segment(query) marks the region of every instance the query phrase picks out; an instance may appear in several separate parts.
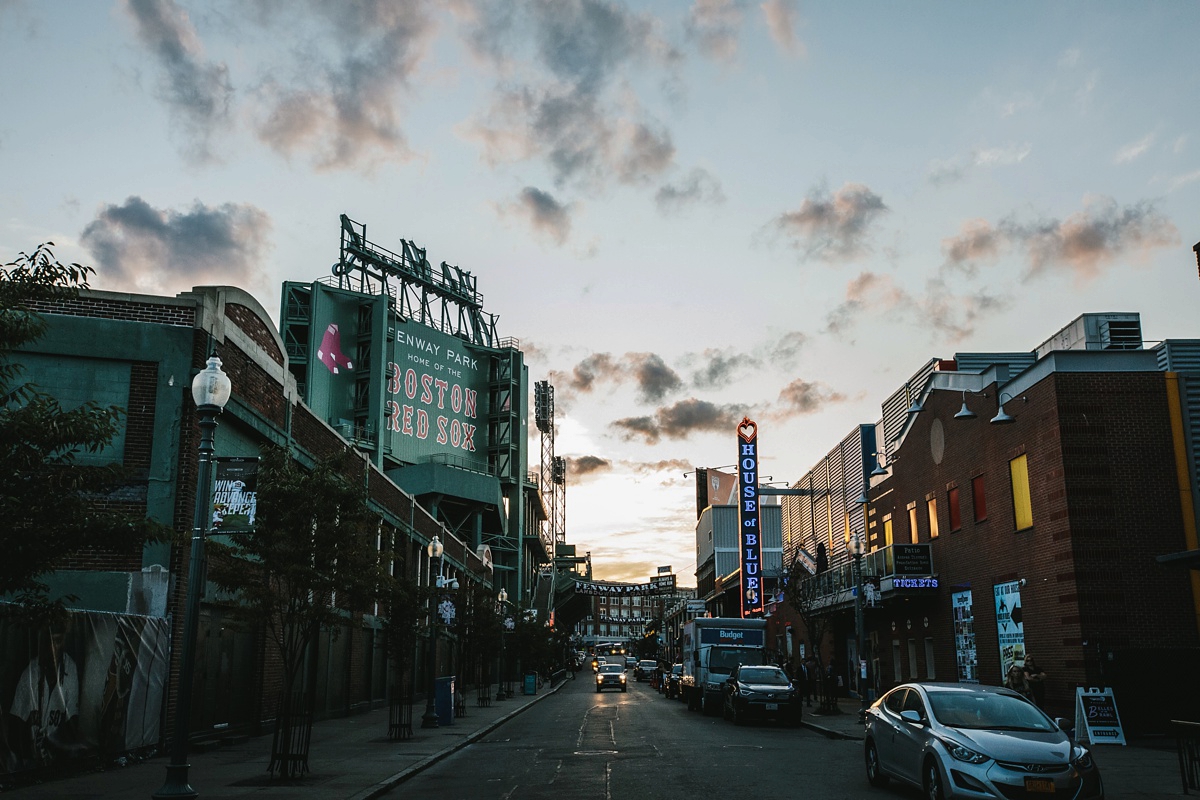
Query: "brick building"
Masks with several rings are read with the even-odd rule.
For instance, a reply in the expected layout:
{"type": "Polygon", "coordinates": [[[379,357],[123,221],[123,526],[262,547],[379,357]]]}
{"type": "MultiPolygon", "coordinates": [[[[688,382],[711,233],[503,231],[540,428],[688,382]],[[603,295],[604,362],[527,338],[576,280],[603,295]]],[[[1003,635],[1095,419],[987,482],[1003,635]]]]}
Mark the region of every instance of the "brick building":
{"type": "Polygon", "coordinates": [[[1112,685],[1128,728],[1157,729],[1184,704],[1196,713],[1195,692],[1183,691],[1178,702],[1162,703],[1163,686],[1188,687],[1200,671],[1199,607],[1195,573],[1164,569],[1157,556],[1196,548],[1196,461],[1200,451],[1200,341],[1169,341],[1144,349],[1137,315],[1084,315],[1032,352],[959,354],[952,360],[931,360],[885,403],[874,437],[858,431],[795,486],[812,490],[807,496],[784,499],[787,547],[827,551],[829,567],[810,579],[836,624],[835,667],[857,691],[851,560],[843,543],[854,533],[866,531],[865,648],[870,676],[864,689],[871,695],[907,679],[932,679],[1000,684],[1006,665],[1033,652],[1048,674],[1046,707],[1069,715],[1077,685],[1112,685]]]}
{"type": "MultiPolygon", "coordinates": [[[[122,430],[108,448],[88,458],[100,463],[118,462],[130,471],[130,482],[110,502],[123,502],[181,532],[191,531],[196,491],[199,430],[189,385],[211,351],[217,353],[233,386],[232,397],[218,420],[215,445],[216,458],[255,458],[267,442],[286,447],[300,463],[309,463],[354,444],[336,425],[303,402],[282,337],[261,305],[242,289],[219,286],[163,297],[84,290],[76,301],[37,308],[49,324],[48,333],[16,356],[29,378],[69,407],[87,399],[128,409],[122,430]]],[[[548,561],[536,514],[526,514],[513,526],[479,522],[458,531],[398,484],[398,464],[382,465],[363,452],[370,507],[379,520],[381,537],[396,541],[406,570],[421,585],[430,583],[431,568],[424,547],[435,535],[445,544],[444,567],[447,575],[493,592],[502,587],[531,586],[538,563],[548,561]],[[511,563],[502,580],[494,570],[497,557],[511,563]]],[[[192,716],[193,735],[259,731],[273,719],[281,673],[262,632],[233,621],[210,584],[203,595],[192,716]]],[[[46,579],[55,595],[76,597],[67,605],[77,613],[99,612],[164,621],[166,637],[175,642],[182,636],[189,549],[160,542],[131,553],[87,552],[66,561],[46,579]]],[[[339,715],[382,704],[395,687],[380,623],[370,613],[348,616],[342,631],[323,633],[310,664],[316,677],[316,716],[339,715]]],[[[146,708],[155,732],[169,734],[177,702],[178,646],[166,650],[161,708],[146,708]]],[[[439,674],[453,674],[458,667],[456,642],[444,629],[438,652],[439,674]]],[[[432,680],[425,672],[427,639],[422,638],[414,659],[417,671],[404,681],[420,689],[432,680]]],[[[98,659],[80,666],[86,690],[90,674],[108,667],[98,659]]],[[[524,481],[518,490],[534,498],[517,506],[540,505],[535,485],[524,481]]],[[[507,342],[496,351],[517,362],[521,355],[507,342]]],[[[463,675],[459,683],[472,684],[480,675],[463,675]]],[[[524,401],[505,413],[525,414],[524,401]]]]}

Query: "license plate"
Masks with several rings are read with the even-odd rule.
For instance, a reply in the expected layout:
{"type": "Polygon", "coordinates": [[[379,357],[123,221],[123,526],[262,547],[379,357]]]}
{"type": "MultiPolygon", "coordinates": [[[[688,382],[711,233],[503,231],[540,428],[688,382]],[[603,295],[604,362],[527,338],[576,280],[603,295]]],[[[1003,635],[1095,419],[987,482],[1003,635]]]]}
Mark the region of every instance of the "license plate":
{"type": "Polygon", "coordinates": [[[1055,790],[1054,780],[1050,778],[1030,777],[1025,777],[1025,790],[1030,793],[1048,793],[1053,794],[1055,790]]]}
{"type": "Polygon", "coordinates": [[[777,711],[779,707],[779,703],[766,703],[766,711],[777,711]]]}

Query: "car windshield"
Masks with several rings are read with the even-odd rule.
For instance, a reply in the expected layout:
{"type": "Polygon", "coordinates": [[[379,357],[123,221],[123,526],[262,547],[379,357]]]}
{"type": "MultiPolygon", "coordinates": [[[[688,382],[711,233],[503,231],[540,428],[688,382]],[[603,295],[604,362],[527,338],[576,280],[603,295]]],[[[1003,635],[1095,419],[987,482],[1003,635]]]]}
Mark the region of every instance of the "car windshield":
{"type": "Polygon", "coordinates": [[[672,674],[677,675],[681,675],[683,670],[683,664],[675,664],[672,668],[672,674]]]}
{"type": "Polygon", "coordinates": [[[612,664],[604,664],[600,666],[599,672],[605,674],[620,674],[624,672],[624,670],[620,665],[612,664]]]}
{"type": "Polygon", "coordinates": [[[967,729],[990,729],[1032,731],[1050,731],[1055,729],[1051,721],[1032,704],[1019,697],[1002,693],[951,691],[929,691],[928,695],[933,715],[937,721],[946,726],[967,729]]]}
{"type": "Polygon", "coordinates": [[[649,660],[644,660],[640,662],[640,666],[644,668],[650,669],[655,668],[656,662],[649,660]]]}
{"type": "Polygon", "coordinates": [[[773,685],[787,685],[789,681],[785,673],[780,669],[772,667],[744,667],[738,672],[738,677],[742,682],[747,683],[773,685]]]}

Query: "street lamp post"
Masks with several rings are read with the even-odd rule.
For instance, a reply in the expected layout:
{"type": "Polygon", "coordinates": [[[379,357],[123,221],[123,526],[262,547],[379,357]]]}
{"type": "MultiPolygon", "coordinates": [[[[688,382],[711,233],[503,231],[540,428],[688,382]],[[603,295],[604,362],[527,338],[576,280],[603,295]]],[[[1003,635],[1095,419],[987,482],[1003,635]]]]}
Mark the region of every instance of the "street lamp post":
{"type": "Polygon", "coordinates": [[[865,545],[861,533],[853,532],[850,537],[847,546],[853,561],[853,566],[855,590],[855,627],[857,646],[857,658],[859,662],[855,667],[858,672],[856,681],[858,685],[860,698],[859,721],[865,723],[867,708],[867,697],[865,683],[863,678],[861,664],[865,657],[864,648],[863,589],[861,564],[865,545]]]}
{"type": "Polygon", "coordinates": [[[212,468],[216,419],[230,398],[232,382],[221,369],[222,362],[214,352],[207,360],[206,368],[197,374],[192,382],[191,391],[196,405],[200,432],[197,485],[184,618],[184,630],[180,654],[180,668],[170,763],[167,767],[166,781],[153,798],[195,798],[199,795],[189,784],[188,747],[195,653],[202,587],[205,539],[212,516],[212,468]]]}
{"type": "Polygon", "coordinates": [[[442,544],[436,535],[427,546],[427,551],[430,561],[430,623],[429,645],[427,660],[428,664],[429,680],[426,709],[422,717],[421,728],[435,728],[439,727],[435,706],[436,674],[437,620],[437,593],[434,589],[435,576],[440,576],[440,569],[435,572],[434,567],[434,560],[440,561],[444,550],[442,544]]]}
{"type": "Polygon", "coordinates": [[[504,683],[504,672],[505,650],[506,634],[505,615],[507,611],[507,601],[508,595],[506,590],[501,588],[498,597],[498,606],[500,611],[501,623],[501,644],[498,675],[498,687],[495,699],[498,701],[506,700],[507,696],[504,683]]]}

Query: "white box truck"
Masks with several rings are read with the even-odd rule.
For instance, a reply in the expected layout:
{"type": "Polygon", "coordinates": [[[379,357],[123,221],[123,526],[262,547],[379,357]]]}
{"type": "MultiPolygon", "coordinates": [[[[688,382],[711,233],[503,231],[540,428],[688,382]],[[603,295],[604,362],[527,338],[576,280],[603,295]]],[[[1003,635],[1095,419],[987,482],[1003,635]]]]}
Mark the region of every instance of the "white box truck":
{"type": "Polygon", "coordinates": [[[722,687],[734,667],[742,664],[761,665],[765,663],[765,636],[766,620],[759,618],[702,618],[685,623],[682,639],[682,659],[683,671],[680,683],[681,697],[691,710],[702,710],[706,715],[719,713],[723,700],[722,687]]]}

